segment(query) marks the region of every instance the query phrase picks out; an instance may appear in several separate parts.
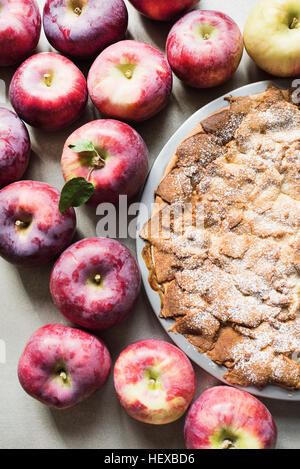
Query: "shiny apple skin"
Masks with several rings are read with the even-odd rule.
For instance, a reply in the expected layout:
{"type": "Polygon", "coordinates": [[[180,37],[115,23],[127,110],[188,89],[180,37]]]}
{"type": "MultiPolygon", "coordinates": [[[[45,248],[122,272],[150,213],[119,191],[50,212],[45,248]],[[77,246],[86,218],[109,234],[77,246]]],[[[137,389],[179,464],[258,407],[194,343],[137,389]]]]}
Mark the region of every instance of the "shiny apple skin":
{"type": "Polygon", "coordinates": [[[61,163],[64,179],[67,181],[75,177],[83,177],[93,183],[95,187],[95,191],[92,197],[88,202],[89,205],[96,206],[103,202],[112,203],[118,205],[119,199],[119,195],[127,195],[130,199],[137,193],[143,184],[147,175],[149,155],[146,145],[141,136],[131,127],[125,123],[114,120],[109,120],[103,119],[90,122],[81,127],[71,134],[65,143],[62,156],[61,163]],[[88,140],[92,141],[95,147],[104,151],[109,155],[104,168],[91,170],[86,154],[74,152],[68,145],[81,140],[88,140]]]}
{"type": "Polygon", "coordinates": [[[38,329],[31,337],[18,363],[18,375],[21,386],[29,395],[50,407],[57,409],[66,409],[74,406],[89,397],[101,388],[107,380],[111,369],[111,360],[109,352],[102,340],[90,334],[67,326],[56,324],[51,324],[38,329]],[[66,383],[58,377],[59,370],[64,370],[70,378],[66,383]]]}
{"type": "Polygon", "coordinates": [[[103,115],[122,120],[136,122],[143,121],[150,118],[158,113],[166,106],[172,90],[172,73],[169,65],[163,54],[157,49],[150,45],[140,41],[126,40],[112,45],[103,51],[94,62],[88,74],[88,88],[91,99],[97,108],[103,115]],[[119,67],[129,63],[134,65],[132,77],[128,79],[119,67]]]}
{"type": "Polygon", "coordinates": [[[129,0],[132,5],[141,13],[146,16],[152,19],[162,21],[169,21],[176,18],[186,10],[192,7],[197,4],[199,0],[135,0],[129,0]]]}
{"type": "Polygon", "coordinates": [[[9,262],[19,265],[34,265],[47,263],[54,258],[71,242],[76,226],[76,217],[73,207],[62,215],[58,208],[60,193],[57,189],[47,183],[27,180],[12,183],[0,190],[0,255],[9,262]],[[27,229],[18,229],[15,224],[16,220],[31,222],[27,229]]]}
{"type": "Polygon", "coordinates": [[[41,18],[38,5],[35,0],[1,0],[0,23],[0,67],[11,66],[21,62],[33,52],[39,41],[41,29],[41,18]]]}
{"type": "Polygon", "coordinates": [[[29,162],[31,147],[29,134],[24,124],[15,113],[5,108],[0,107],[0,187],[7,185],[22,178],[29,162]]]}
{"type": "Polygon", "coordinates": [[[64,316],[73,323],[91,330],[104,330],[116,325],[130,313],[138,296],[141,281],[138,266],[133,256],[125,246],[116,240],[105,238],[86,238],[70,246],[60,257],[56,263],[51,274],[50,289],[53,301],[64,316]],[[103,282],[100,287],[93,284],[92,279],[96,275],[100,275],[103,282]]]}
{"type": "Polygon", "coordinates": [[[193,404],[189,410],[186,418],[184,430],[186,446],[189,449],[222,449],[223,442],[220,441],[219,446],[215,446],[212,441],[214,434],[224,428],[232,429],[235,433],[243,437],[246,446],[237,449],[270,449],[275,448],[277,439],[277,431],[275,423],[268,409],[257,399],[251,395],[241,390],[227,386],[216,386],[205,391],[193,404]]]}
{"type": "Polygon", "coordinates": [[[243,39],[238,26],[230,17],[220,12],[207,10],[197,10],[187,14],[178,21],[173,27],[168,35],[166,47],[168,60],[171,67],[176,76],[186,84],[192,87],[199,88],[207,88],[217,86],[230,79],[235,72],[241,60],[243,51],[243,39]],[[211,25],[214,29],[214,33],[205,41],[199,29],[207,25],[211,25]]]}
{"type": "Polygon", "coordinates": [[[10,99],[13,106],[18,115],[27,123],[32,126],[48,131],[54,131],[62,129],[70,125],[80,117],[86,105],[87,99],[87,90],[86,81],[80,70],[68,59],[57,53],[47,52],[32,55],[18,68],[13,77],[10,85],[9,92],[10,99]],[[50,87],[45,83],[43,77],[48,74],[52,74],[53,78],[50,87]]]}
{"type": "Polygon", "coordinates": [[[116,392],[122,406],[131,417],[142,422],[159,425],[172,422],[180,418],[188,408],[194,396],[196,383],[194,370],[189,360],[181,350],[167,342],[155,339],[145,339],[132,344],[122,351],[117,360],[114,369],[114,383],[116,392]],[[158,376],[157,388],[153,389],[149,373],[153,373],[158,376]]]}
{"type": "Polygon", "coordinates": [[[93,58],[108,46],[115,42],[122,40],[125,36],[128,22],[128,16],[127,9],[123,0],[86,0],[78,1],[78,5],[82,4],[83,8],[82,12],[79,16],[69,7],[70,1],[66,0],[49,0],[45,3],[43,15],[43,24],[46,36],[52,46],[64,54],[79,59],[88,59],[93,58]]]}

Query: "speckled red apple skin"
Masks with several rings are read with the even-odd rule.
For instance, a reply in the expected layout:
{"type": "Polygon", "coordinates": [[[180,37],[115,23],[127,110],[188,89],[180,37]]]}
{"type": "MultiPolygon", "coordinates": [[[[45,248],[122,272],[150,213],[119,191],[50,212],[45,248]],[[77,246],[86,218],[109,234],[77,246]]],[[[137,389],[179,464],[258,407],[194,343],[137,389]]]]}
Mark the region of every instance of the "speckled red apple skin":
{"type": "Polygon", "coordinates": [[[56,263],[51,274],[50,289],[53,300],[63,315],[73,323],[91,330],[101,330],[109,328],[117,324],[129,314],[133,307],[140,289],[140,273],[134,257],[124,245],[115,240],[107,238],[86,238],[70,246],[60,257],[56,263]],[[104,278],[103,288],[99,289],[86,283],[97,274],[104,278]]]}
{"type": "Polygon", "coordinates": [[[261,444],[261,449],[271,449],[275,448],[277,439],[277,431],[275,423],[269,411],[258,399],[246,392],[229,386],[216,386],[205,391],[193,404],[189,410],[185,423],[184,431],[186,446],[189,449],[211,449],[211,445],[210,438],[216,430],[225,427],[231,427],[242,430],[246,430],[258,439],[261,444]]]}
{"type": "Polygon", "coordinates": [[[0,107],[0,187],[21,179],[27,167],[29,162],[31,146],[28,132],[25,126],[15,113],[5,108],[0,107]]]}
{"type": "Polygon", "coordinates": [[[176,76],[186,84],[192,87],[199,88],[207,88],[217,86],[228,80],[235,72],[240,62],[243,51],[243,39],[238,26],[229,16],[221,12],[209,10],[196,10],[187,14],[178,21],[172,28],[168,36],[166,47],[168,60],[171,67],[176,76]],[[213,26],[218,29],[219,33],[218,38],[201,41],[195,35],[196,28],[202,24],[208,24],[213,26]]]}
{"type": "Polygon", "coordinates": [[[73,207],[62,215],[58,208],[60,193],[57,189],[50,185],[45,183],[27,180],[13,183],[7,186],[0,191],[0,255],[9,262],[20,265],[33,265],[47,263],[58,255],[71,241],[75,231],[76,225],[76,217],[73,207]],[[32,224],[26,237],[20,237],[20,233],[16,229],[15,222],[25,217],[32,219],[32,224]]]}
{"type": "Polygon", "coordinates": [[[41,19],[39,9],[35,0],[1,0],[0,29],[0,67],[14,65],[20,62],[33,52],[39,41],[41,29],[41,19]]]}
{"type": "Polygon", "coordinates": [[[57,53],[49,52],[43,52],[32,56],[22,63],[15,73],[11,81],[9,91],[9,95],[12,105],[19,116],[27,123],[32,126],[48,131],[55,131],[63,129],[70,125],[80,117],[84,110],[87,102],[87,87],[85,78],[77,66],[67,58],[57,53]],[[41,85],[44,74],[53,72],[54,76],[54,81],[52,86],[41,85]],[[56,82],[59,75],[59,83],[56,82]]]}
{"type": "MultiPolygon", "coordinates": [[[[135,419],[146,423],[155,424],[165,424],[176,420],[182,416],[190,404],[194,396],[196,387],[196,380],[194,371],[190,361],[187,357],[179,348],[165,341],[154,339],[146,339],[135,342],[124,349],[119,356],[114,367],[114,383],[116,392],[121,404],[128,414],[135,419]],[[155,367],[160,367],[163,399],[164,402],[162,408],[150,409],[151,402],[148,407],[144,398],[143,391],[139,391],[137,399],[132,398],[127,386],[136,385],[143,381],[145,372],[148,368],[155,367]],[[180,403],[173,400],[180,398],[180,403]]],[[[151,393],[147,398],[151,400],[151,393]]]]}
{"type": "Polygon", "coordinates": [[[128,16],[127,9],[123,0],[89,0],[81,15],[69,22],[66,13],[66,8],[67,0],[47,0],[44,7],[43,16],[43,25],[46,36],[51,45],[62,53],[75,58],[82,59],[93,58],[109,45],[123,39],[127,30],[128,16]]]}
{"type": "Polygon", "coordinates": [[[144,182],[148,172],[149,153],[145,143],[140,135],[130,126],[122,122],[114,120],[102,119],[90,122],[81,127],[71,134],[65,143],[62,156],[61,163],[64,179],[67,181],[75,177],[83,177],[93,183],[95,188],[94,194],[88,202],[88,205],[97,206],[104,201],[118,205],[119,201],[119,195],[127,195],[130,199],[139,191],[144,182]],[[68,146],[82,139],[92,141],[95,147],[106,151],[112,156],[107,161],[104,168],[99,169],[95,169],[90,174],[90,166],[82,163],[84,159],[81,154],[75,152],[68,146]]]}
{"type": "Polygon", "coordinates": [[[125,40],[112,45],[105,49],[96,59],[90,69],[87,81],[89,94],[95,106],[105,116],[127,121],[138,122],[146,120],[157,114],[167,105],[172,89],[173,80],[170,66],[162,53],[156,48],[144,42],[132,40],[125,40]],[[125,63],[132,63],[139,68],[139,73],[134,72],[131,80],[116,76],[112,71],[125,63]]]}
{"type": "Polygon", "coordinates": [[[148,17],[155,20],[168,21],[176,18],[186,10],[197,4],[199,0],[129,0],[132,4],[139,12],[148,17]]]}
{"type": "Polygon", "coordinates": [[[58,409],[66,409],[72,407],[93,394],[102,387],[107,380],[111,369],[111,360],[109,352],[102,340],[90,334],[67,326],[56,324],[51,324],[38,329],[31,337],[18,363],[18,375],[21,386],[29,395],[50,407],[58,409]],[[54,379],[56,368],[63,362],[71,378],[71,387],[64,387],[54,379]]]}

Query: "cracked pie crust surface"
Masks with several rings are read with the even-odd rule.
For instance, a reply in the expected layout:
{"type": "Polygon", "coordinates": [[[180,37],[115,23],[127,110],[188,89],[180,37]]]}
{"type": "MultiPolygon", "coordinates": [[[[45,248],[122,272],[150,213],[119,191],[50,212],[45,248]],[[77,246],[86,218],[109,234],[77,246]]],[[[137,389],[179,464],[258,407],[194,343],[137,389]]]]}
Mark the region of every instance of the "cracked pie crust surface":
{"type": "Polygon", "coordinates": [[[139,235],[146,241],[143,256],[150,271],[149,281],[153,289],[159,292],[162,302],[161,317],[175,319],[171,331],[184,335],[201,353],[206,353],[214,362],[227,368],[224,378],[230,383],[243,386],[254,385],[261,388],[270,383],[292,390],[300,389],[300,204],[300,109],[291,102],[289,92],[270,86],[264,93],[248,97],[228,98],[229,106],[203,120],[178,147],[156,191],[156,198],[152,216],[139,235]]]}

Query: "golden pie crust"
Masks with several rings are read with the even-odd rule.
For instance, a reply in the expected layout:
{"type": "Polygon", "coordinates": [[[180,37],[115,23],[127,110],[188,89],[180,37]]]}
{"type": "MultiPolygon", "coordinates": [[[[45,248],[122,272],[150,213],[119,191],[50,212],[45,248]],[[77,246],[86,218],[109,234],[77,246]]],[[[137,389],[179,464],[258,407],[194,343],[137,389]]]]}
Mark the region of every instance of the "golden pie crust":
{"type": "Polygon", "coordinates": [[[228,97],[229,106],[204,119],[178,147],[156,191],[156,199],[151,219],[145,225],[140,235],[146,242],[143,255],[150,272],[149,281],[152,287],[160,293],[162,301],[161,317],[174,319],[173,332],[182,334],[202,353],[206,353],[214,362],[227,368],[224,378],[230,383],[243,386],[254,385],[261,388],[268,384],[274,384],[293,390],[300,388],[300,207],[300,109],[291,102],[289,91],[276,89],[272,84],[263,94],[236,98],[228,97]]]}

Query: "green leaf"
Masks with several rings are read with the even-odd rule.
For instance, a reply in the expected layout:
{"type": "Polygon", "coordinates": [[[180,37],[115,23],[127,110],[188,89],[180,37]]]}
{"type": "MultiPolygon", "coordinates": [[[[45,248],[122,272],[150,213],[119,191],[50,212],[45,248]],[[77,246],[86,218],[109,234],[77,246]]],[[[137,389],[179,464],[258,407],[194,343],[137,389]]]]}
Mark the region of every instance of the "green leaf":
{"type": "Polygon", "coordinates": [[[87,181],[82,177],[78,177],[70,180],[65,184],[61,192],[59,204],[59,209],[62,214],[71,207],[77,207],[82,205],[86,203],[91,197],[94,193],[95,188],[93,184],[87,181]]]}
{"type": "Polygon", "coordinates": [[[84,152],[88,152],[95,151],[95,148],[93,142],[89,140],[83,140],[85,139],[77,141],[73,144],[69,144],[71,145],[67,146],[75,152],[79,153],[84,152]]]}

